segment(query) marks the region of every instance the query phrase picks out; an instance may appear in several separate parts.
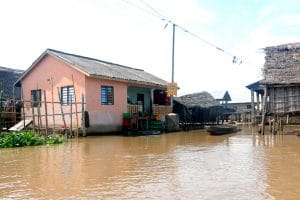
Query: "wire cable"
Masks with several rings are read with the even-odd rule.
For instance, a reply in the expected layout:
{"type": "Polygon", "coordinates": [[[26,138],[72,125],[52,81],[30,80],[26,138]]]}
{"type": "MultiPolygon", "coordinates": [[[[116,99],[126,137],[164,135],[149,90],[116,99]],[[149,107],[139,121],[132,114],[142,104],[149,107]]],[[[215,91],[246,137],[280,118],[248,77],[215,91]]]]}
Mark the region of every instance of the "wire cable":
{"type": "Polygon", "coordinates": [[[144,0],[140,0],[140,2],[146,6],[146,7],[152,11],[153,12],[149,12],[149,10],[147,10],[134,4],[133,3],[126,0],[121,0],[123,1],[130,5],[143,11],[144,12],[146,12],[151,15],[159,18],[167,23],[164,27],[164,30],[167,26],[167,24],[173,24],[178,28],[190,35],[194,37],[219,51],[227,55],[232,57],[232,63],[235,64],[242,64],[242,60],[228,51],[216,45],[201,37],[197,34],[188,30],[187,29],[171,20],[160,12],[145,1],[144,0]]]}

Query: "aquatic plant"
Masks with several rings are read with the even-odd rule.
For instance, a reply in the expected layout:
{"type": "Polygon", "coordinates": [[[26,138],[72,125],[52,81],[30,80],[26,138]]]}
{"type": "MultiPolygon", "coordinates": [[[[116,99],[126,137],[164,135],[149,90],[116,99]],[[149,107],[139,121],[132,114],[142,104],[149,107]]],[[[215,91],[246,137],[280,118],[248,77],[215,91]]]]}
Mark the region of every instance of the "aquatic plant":
{"type": "Polygon", "coordinates": [[[15,132],[4,134],[0,134],[0,148],[16,147],[31,146],[41,145],[48,144],[59,144],[64,142],[65,140],[62,136],[56,135],[51,135],[45,136],[29,131],[25,131],[23,132],[15,132]]]}

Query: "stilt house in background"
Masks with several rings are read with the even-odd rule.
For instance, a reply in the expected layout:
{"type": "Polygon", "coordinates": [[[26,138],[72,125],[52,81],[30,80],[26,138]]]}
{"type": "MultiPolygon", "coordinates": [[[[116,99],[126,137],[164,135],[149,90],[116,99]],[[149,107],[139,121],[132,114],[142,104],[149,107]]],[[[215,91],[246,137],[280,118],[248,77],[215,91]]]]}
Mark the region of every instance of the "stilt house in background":
{"type": "MultiPolygon", "coordinates": [[[[264,78],[261,82],[264,86],[263,111],[263,115],[267,114],[275,116],[299,116],[300,112],[300,43],[290,43],[276,46],[267,47],[264,49],[265,53],[265,63],[263,67],[263,74],[264,78]]],[[[296,119],[294,122],[300,123],[296,119]]],[[[286,121],[289,122],[291,119],[286,121]]]]}
{"type": "Polygon", "coordinates": [[[220,117],[220,118],[223,122],[224,120],[228,121],[229,120],[229,116],[233,115],[236,111],[233,107],[234,106],[229,106],[229,101],[232,101],[231,97],[228,91],[226,91],[222,98],[218,99],[215,100],[219,101],[222,107],[222,111],[220,117]]]}
{"type": "Polygon", "coordinates": [[[246,86],[251,92],[251,120],[252,124],[257,124],[261,122],[262,106],[262,101],[264,93],[264,85],[262,85],[262,80],[255,82],[246,86]],[[255,101],[255,97],[256,95],[256,99],[255,101]]]}
{"type": "Polygon", "coordinates": [[[215,100],[213,96],[207,92],[202,92],[198,93],[190,94],[179,97],[174,97],[174,112],[178,114],[180,118],[180,121],[185,122],[199,123],[203,124],[210,123],[216,123],[218,118],[219,117],[222,110],[222,106],[220,104],[217,100],[215,100]]]}

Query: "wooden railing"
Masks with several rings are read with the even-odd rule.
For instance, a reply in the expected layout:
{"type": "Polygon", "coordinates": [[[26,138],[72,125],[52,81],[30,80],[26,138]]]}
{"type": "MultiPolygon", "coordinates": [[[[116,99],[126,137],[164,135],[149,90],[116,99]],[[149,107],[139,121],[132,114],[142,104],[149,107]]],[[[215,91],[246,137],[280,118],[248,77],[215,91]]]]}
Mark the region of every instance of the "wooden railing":
{"type": "Polygon", "coordinates": [[[153,115],[162,116],[164,116],[170,113],[171,111],[171,106],[161,105],[153,105],[153,115]]]}
{"type": "Polygon", "coordinates": [[[143,111],[143,109],[142,105],[136,105],[128,104],[127,107],[127,111],[132,114],[135,114],[143,111]]]}
{"type": "MultiPolygon", "coordinates": [[[[153,115],[162,116],[164,116],[170,113],[171,112],[171,108],[170,106],[162,105],[153,105],[152,107],[153,111],[153,115]]],[[[136,105],[128,104],[127,107],[127,112],[132,113],[130,114],[135,114],[143,111],[143,109],[142,105],[136,105]]]]}

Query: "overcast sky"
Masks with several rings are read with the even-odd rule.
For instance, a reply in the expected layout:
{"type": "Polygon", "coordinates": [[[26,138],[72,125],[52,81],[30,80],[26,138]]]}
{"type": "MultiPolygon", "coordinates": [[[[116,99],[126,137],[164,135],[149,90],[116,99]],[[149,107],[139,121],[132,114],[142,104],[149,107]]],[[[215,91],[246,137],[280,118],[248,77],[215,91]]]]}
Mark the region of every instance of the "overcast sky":
{"type": "Polygon", "coordinates": [[[0,66],[26,70],[45,49],[50,48],[67,52],[95,58],[145,70],[167,81],[171,81],[172,29],[171,25],[165,27],[166,22],[145,4],[150,5],[163,15],[196,36],[196,37],[177,28],[175,36],[175,81],[180,86],[179,95],[204,91],[211,93],[216,98],[221,98],[227,89],[234,102],[250,101],[250,92],[244,87],[262,78],[261,68],[264,62],[264,55],[260,48],[286,43],[300,42],[300,0],[195,0],[74,0],[52,0],[48,1],[36,0],[0,0],[0,66]],[[242,64],[232,64],[233,54],[242,60],[242,64]],[[228,52],[227,54],[204,42],[200,38],[228,52]]]}

